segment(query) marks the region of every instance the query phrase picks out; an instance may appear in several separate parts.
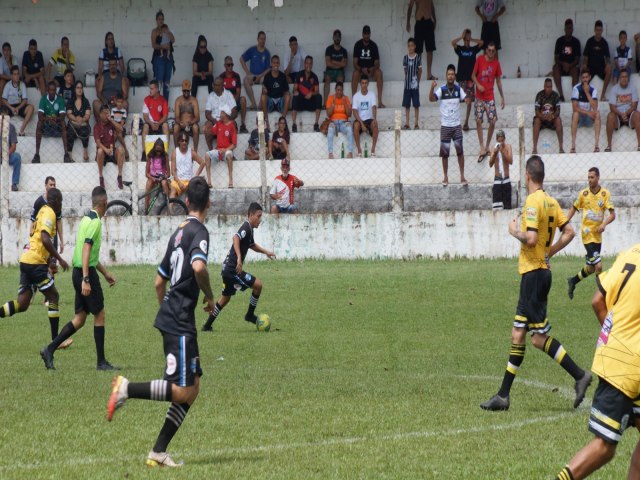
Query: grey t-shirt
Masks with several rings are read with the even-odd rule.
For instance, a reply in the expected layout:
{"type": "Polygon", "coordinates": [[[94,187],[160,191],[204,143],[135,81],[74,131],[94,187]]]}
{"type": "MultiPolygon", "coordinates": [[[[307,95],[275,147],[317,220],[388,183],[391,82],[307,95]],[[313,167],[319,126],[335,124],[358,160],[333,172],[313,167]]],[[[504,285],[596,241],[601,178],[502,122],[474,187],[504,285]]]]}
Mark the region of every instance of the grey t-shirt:
{"type": "Polygon", "coordinates": [[[28,99],[26,86],[24,82],[20,81],[17,87],[13,85],[12,81],[10,81],[5,84],[4,89],[2,94],[2,98],[7,100],[9,104],[13,106],[17,105],[21,103],[23,99],[28,99]]]}
{"type": "Polygon", "coordinates": [[[491,20],[504,5],[503,0],[477,0],[477,6],[480,7],[480,10],[488,20],[491,20]]]}
{"type": "Polygon", "coordinates": [[[609,98],[610,98],[609,103],[617,107],[618,110],[622,113],[626,112],[630,110],[633,102],[638,102],[638,96],[635,88],[630,83],[626,88],[622,88],[618,82],[611,90],[609,98]]]}

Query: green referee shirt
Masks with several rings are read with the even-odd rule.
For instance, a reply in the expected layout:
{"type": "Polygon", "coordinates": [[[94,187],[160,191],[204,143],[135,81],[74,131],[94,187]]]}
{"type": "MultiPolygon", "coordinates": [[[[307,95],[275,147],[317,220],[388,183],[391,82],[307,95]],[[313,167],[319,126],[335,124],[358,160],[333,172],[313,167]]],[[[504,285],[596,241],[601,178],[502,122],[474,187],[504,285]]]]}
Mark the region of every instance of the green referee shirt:
{"type": "Polygon", "coordinates": [[[50,117],[56,117],[61,114],[65,114],[66,112],[64,100],[61,95],[57,95],[53,101],[50,101],[48,95],[44,95],[41,99],[39,103],[38,111],[43,112],[45,116],[50,117]]]}
{"type": "Polygon", "coordinates": [[[95,267],[99,262],[99,255],[101,244],[101,230],[102,224],[99,215],[95,210],[91,210],[88,214],[83,217],[80,223],[77,235],[75,247],[72,262],[73,267],[78,268],[82,268],[82,254],[83,246],[87,243],[91,245],[91,249],[89,261],[89,267],[95,267]]]}

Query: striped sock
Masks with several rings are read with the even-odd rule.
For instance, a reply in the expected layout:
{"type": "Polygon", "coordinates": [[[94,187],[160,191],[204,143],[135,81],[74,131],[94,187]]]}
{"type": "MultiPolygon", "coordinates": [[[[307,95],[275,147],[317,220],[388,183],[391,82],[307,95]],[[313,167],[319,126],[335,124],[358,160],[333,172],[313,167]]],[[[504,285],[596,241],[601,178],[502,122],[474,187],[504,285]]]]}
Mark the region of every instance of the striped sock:
{"type": "Polygon", "coordinates": [[[573,361],[560,342],[552,337],[548,337],[543,348],[545,352],[561,366],[576,380],[581,379],[585,372],[573,361]]]}
{"type": "Polygon", "coordinates": [[[180,404],[172,403],[167,412],[165,422],[158,437],[153,449],[154,452],[166,452],[168,446],[170,442],[183,422],[189,410],[190,405],[186,403],[180,404]]]}
{"type": "Polygon", "coordinates": [[[251,294],[249,306],[246,316],[246,318],[252,318],[256,309],[260,295],[255,296],[255,292],[251,294]]]}
{"type": "Polygon", "coordinates": [[[57,303],[49,302],[48,307],[48,318],[50,323],[51,337],[53,341],[58,335],[59,331],[59,308],[57,303]]]}
{"type": "Polygon", "coordinates": [[[573,474],[572,473],[568,465],[567,465],[560,471],[556,478],[556,480],[574,480],[573,474]]]}
{"type": "Polygon", "coordinates": [[[130,383],[128,385],[128,398],[134,398],[158,401],[171,401],[172,397],[172,388],[170,383],[165,380],[154,380],[150,382],[130,383]]]}
{"type": "Polygon", "coordinates": [[[217,318],[223,308],[217,301],[212,312],[210,313],[208,318],[204,325],[205,328],[210,328],[217,318]]]}
{"type": "Polygon", "coordinates": [[[508,361],[502,384],[497,394],[501,397],[508,397],[513,382],[524,359],[525,352],[526,348],[526,344],[512,344],[511,347],[508,361]]]}
{"type": "Polygon", "coordinates": [[[578,281],[580,281],[591,275],[592,272],[589,271],[585,265],[577,275],[578,281]]]}
{"type": "Polygon", "coordinates": [[[20,311],[19,306],[17,300],[13,300],[6,303],[1,307],[0,308],[0,318],[9,317],[20,311]]]}

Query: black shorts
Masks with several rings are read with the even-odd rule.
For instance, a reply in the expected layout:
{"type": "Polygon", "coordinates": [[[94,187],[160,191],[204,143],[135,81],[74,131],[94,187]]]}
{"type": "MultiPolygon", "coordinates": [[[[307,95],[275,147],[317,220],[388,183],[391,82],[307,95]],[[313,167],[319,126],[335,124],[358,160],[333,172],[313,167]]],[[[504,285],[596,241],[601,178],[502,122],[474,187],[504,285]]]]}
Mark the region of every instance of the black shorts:
{"type": "Polygon", "coordinates": [[[492,201],[493,199],[492,208],[494,210],[500,210],[504,209],[507,210],[512,208],[511,195],[512,197],[512,188],[509,177],[500,177],[496,176],[494,179],[494,183],[492,187],[492,201]]]}
{"type": "Polygon", "coordinates": [[[587,252],[585,256],[587,265],[596,265],[601,262],[600,252],[601,250],[601,243],[589,243],[584,245],[587,252]]]}
{"type": "Polygon", "coordinates": [[[100,281],[95,267],[89,267],[89,275],[91,291],[89,296],[82,296],[82,280],[83,278],[82,269],[74,267],[72,274],[72,280],[75,291],[75,313],[85,312],[96,315],[104,309],[104,299],[100,281]]]}
{"type": "Polygon", "coordinates": [[[293,95],[293,108],[296,112],[305,111],[314,111],[322,109],[322,97],[320,94],[314,95],[309,99],[305,98],[303,94],[293,95]]]}
{"type": "Polygon", "coordinates": [[[239,275],[233,275],[223,272],[222,275],[223,286],[222,293],[223,296],[233,296],[238,291],[243,291],[247,289],[252,288],[257,278],[247,272],[242,271],[239,275]]]}
{"type": "MultiPolygon", "coordinates": [[[[551,121],[540,120],[540,129],[547,129],[554,130],[556,129],[555,125],[553,121],[549,122],[551,121]]],[[[535,120],[539,117],[534,117],[534,123],[535,125],[535,120]]]]}
{"type": "Polygon", "coordinates": [[[492,41],[495,45],[497,50],[501,50],[501,45],[499,25],[497,21],[495,22],[483,22],[482,26],[481,35],[481,39],[484,43],[483,47],[485,50],[488,46],[488,43],[492,41]]]}
{"type": "Polygon", "coordinates": [[[435,37],[435,29],[433,21],[430,19],[422,19],[420,20],[416,20],[414,30],[414,37],[416,44],[416,52],[421,55],[424,50],[428,52],[432,52],[436,50],[435,37]]]}
{"type": "Polygon", "coordinates": [[[520,289],[520,294],[513,326],[519,328],[523,328],[532,333],[546,334],[551,328],[547,318],[547,305],[548,295],[551,287],[552,279],[551,271],[548,269],[538,269],[523,274],[521,278],[520,289]]]}
{"type": "Polygon", "coordinates": [[[28,264],[20,262],[20,283],[18,293],[19,294],[29,289],[34,293],[36,288],[40,291],[46,290],[54,285],[54,279],[51,275],[47,264],[28,264]]]}
{"type": "Polygon", "coordinates": [[[626,428],[635,426],[635,422],[636,416],[640,414],[640,398],[632,399],[628,397],[619,390],[600,377],[598,386],[594,395],[589,422],[589,430],[596,436],[609,443],[617,444],[620,441],[622,434],[626,428]]]}
{"type": "MultiPolygon", "coordinates": [[[[29,104],[24,104],[23,106],[18,109],[18,113],[17,114],[18,116],[25,117],[26,113],[26,109],[28,105],[29,104]]],[[[13,111],[11,110],[8,111],[10,117],[13,117],[14,115],[13,111]]],[[[19,104],[15,104],[17,105],[12,105],[11,104],[12,108],[16,108],[19,104]]]]}
{"type": "Polygon", "coordinates": [[[150,124],[146,124],[148,127],[148,134],[151,135],[163,135],[163,130],[162,128],[163,124],[159,124],[157,129],[153,129],[150,124]]]}
{"type": "Polygon", "coordinates": [[[369,133],[371,135],[373,134],[371,124],[372,126],[373,119],[367,119],[369,120],[365,120],[361,123],[364,123],[365,127],[362,131],[365,133],[369,133]]]}
{"type": "Polygon", "coordinates": [[[62,137],[62,127],[63,123],[62,121],[58,122],[48,122],[50,121],[44,122],[43,120],[42,127],[42,135],[46,137],[62,137]]]}
{"type": "Polygon", "coordinates": [[[181,387],[187,387],[195,385],[195,376],[201,377],[203,373],[200,365],[199,352],[197,337],[193,336],[184,336],[176,335],[161,331],[163,338],[163,345],[166,362],[163,379],[181,387]]]}

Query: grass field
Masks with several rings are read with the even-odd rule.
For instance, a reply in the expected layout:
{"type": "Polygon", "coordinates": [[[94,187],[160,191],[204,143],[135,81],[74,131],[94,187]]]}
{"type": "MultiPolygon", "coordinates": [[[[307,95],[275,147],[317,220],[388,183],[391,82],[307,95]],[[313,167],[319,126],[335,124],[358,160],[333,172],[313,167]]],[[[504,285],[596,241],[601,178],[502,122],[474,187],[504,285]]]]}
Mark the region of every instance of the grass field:
{"type": "MultiPolygon", "coordinates": [[[[236,297],[215,323],[215,333],[199,336],[203,377],[200,395],[169,448],[174,458],[184,460],[186,466],[178,471],[147,470],[143,463],[164,420],[167,403],[130,400],[110,424],[103,418],[112,375],[95,371],[95,351],[91,323],[75,335],[73,347],[56,355],[56,371],[46,371],[38,353],[50,335],[41,295],[28,312],[0,321],[2,371],[0,375],[0,478],[114,478],[435,479],[550,479],[592,435],[586,430],[593,385],[582,407],[573,410],[573,381],[552,359],[528,345],[525,361],[512,391],[510,411],[497,413],[481,411],[479,404],[497,391],[506,363],[519,282],[515,261],[263,262],[246,266],[266,283],[257,311],[269,313],[273,323],[271,333],[259,333],[242,319],[250,296],[246,293],[236,297]]],[[[107,358],[134,382],[161,378],[164,364],[160,334],[152,326],[157,308],[153,286],[154,266],[112,268],[119,284],[106,291],[107,331],[107,358]]],[[[581,267],[582,258],[556,258],[549,313],[553,333],[582,367],[589,368],[599,328],[589,303],[596,284],[592,277],[578,286],[574,301],[567,300],[565,278],[581,267]]],[[[623,479],[638,434],[627,431],[613,461],[592,478],[623,479]]],[[[72,317],[73,295],[69,272],[55,279],[61,293],[61,326],[72,317]]],[[[8,268],[0,273],[1,302],[14,297],[19,277],[18,268],[8,268]]],[[[219,292],[219,265],[211,265],[212,282],[219,292]]]]}

